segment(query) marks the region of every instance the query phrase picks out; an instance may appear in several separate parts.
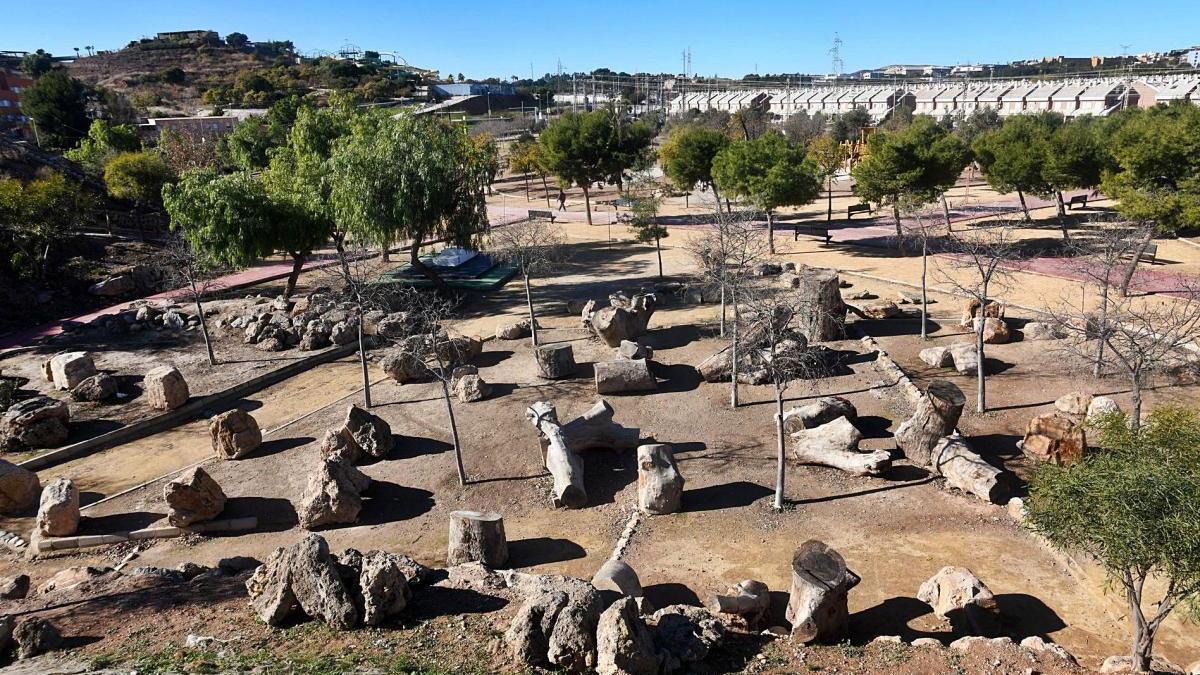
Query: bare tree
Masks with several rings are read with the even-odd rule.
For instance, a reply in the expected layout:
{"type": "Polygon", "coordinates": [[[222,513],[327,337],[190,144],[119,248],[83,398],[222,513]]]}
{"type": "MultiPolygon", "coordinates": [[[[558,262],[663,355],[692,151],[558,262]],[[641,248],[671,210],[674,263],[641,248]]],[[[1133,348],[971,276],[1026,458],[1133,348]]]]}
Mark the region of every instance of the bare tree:
{"type": "Polygon", "coordinates": [[[158,267],[172,284],[179,287],[190,301],[194,303],[199,320],[209,365],[215,366],[217,361],[208,328],[204,308],[202,302],[205,296],[220,286],[216,281],[230,270],[213,259],[191,247],[185,239],[175,235],[157,255],[158,267]]]}
{"type": "Polygon", "coordinates": [[[786,458],[786,434],[784,428],[784,392],[795,379],[816,382],[821,377],[827,376],[830,370],[821,351],[809,348],[807,338],[794,328],[798,319],[818,310],[789,289],[764,283],[742,289],[741,295],[745,308],[743,315],[753,320],[753,327],[746,332],[745,346],[748,365],[754,370],[765,372],[774,389],[776,407],[777,463],[774,508],[780,511],[783,507],[786,458]]]}
{"type": "Polygon", "coordinates": [[[912,220],[904,223],[902,233],[905,238],[914,239],[919,242],[921,254],[921,340],[928,340],[928,266],[930,237],[934,235],[931,215],[919,208],[911,212],[912,220]]]}
{"type": "Polygon", "coordinates": [[[727,306],[731,307],[733,312],[732,330],[731,407],[738,407],[739,343],[739,291],[752,281],[755,264],[767,257],[767,244],[756,222],[756,214],[751,212],[731,213],[714,213],[714,226],[689,242],[689,250],[696,263],[698,282],[706,287],[719,289],[721,301],[720,314],[720,336],[726,336],[727,306]]]}
{"type": "Polygon", "coordinates": [[[538,329],[532,300],[530,279],[536,273],[555,269],[556,265],[566,259],[566,238],[562,228],[544,220],[530,219],[490,229],[488,251],[497,258],[517,266],[522,275],[530,324],[532,344],[538,346],[538,329]]]}
{"type": "Polygon", "coordinates": [[[1019,257],[1013,224],[1006,221],[999,221],[981,226],[971,231],[957,233],[949,240],[951,255],[945,258],[948,266],[958,274],[942,269],[947,282],[978,307],[978,316],[973,323],[977,362],[977,412],[986,412],[986,377],[984,336],[987,308],[992,301],[992,293],[1007,285],[1011,280],[1011,266],[1019,257]]]}
{"type": "Polygon", "coordinates": [[[1183,369],[1194,371],[1200,370],[1200,348],[1196,345],[1200,337],[1200,284],[1191,284],[1177,298],[1157,297],[1123,297],[1108,300],[1103,322],[1098,322],[1082,302],[1065,299],[1051,313],[1054,327],[1068,337],[1061,342],[1061,348],[1077,356],[1088,359],[1101,358],[1103,365],[1111,366],[1125,374],[1130,384],[1131,402],[1130,427],[1136,430],[1140,427],[1143,389],[1153,374],[1183,369]],[[1091,342],[1098,343],[1094,349],[1091,342]]]}
{"type": "Polygon", "coordinates": [[[347,320],[354,320],[356,329],[359,359],[362,373],[365,407],[372,408],[369,371],[367,361],[367,342],[364,324],[365,313],[390,307],[388,296],[394,293],[389,285],[379,283],[379,275],[384,269],[375,253],[364,246],[346,247],[344,243],[335,249],[336,264],[322,268],[322,273],[347,303],[351,305],[354,315],[347,320]]]}

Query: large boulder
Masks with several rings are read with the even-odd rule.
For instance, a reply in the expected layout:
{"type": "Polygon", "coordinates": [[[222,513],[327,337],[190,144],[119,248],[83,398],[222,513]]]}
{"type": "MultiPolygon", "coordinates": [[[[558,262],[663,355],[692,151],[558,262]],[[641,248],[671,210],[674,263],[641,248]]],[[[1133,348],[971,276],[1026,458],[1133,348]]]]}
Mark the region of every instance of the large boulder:
{"type": "MultiPolygon", "coordinates": [[[[13,600],[25,598],[30,589],[31,581],[30,577],[26,574],[19,574],[12,577],[0,577],[0,599],[13,600]]],[[[0,645],[0,653],[4,648],[0,645]]]]}
{"type": "Polygon", "coordinates": [[[262,444],[262,433],[255,419],[244,410],[234,409],[214,416],[208,423],[212,446],[218,458],[227,460],[239,459],[248,455],[262,444]]]}
{"type": "Polygon", "coordinates": [[[311,476],[301,499],[298,511],[300,525],[307,529],[336,524],[355,523],[362,507],[362,494],[370,484],[370,479],[351,464],[340,458],[321,460],[317,470],[311,476]]]}
{"type": "Polygon", "coordinates": [[[618,600],[600,615],[597,630],[597,657],[596,672],[600,675],[657,675],[659,668],[653,637],[639,613],[637,601],[630,596],[618,600]]]}
{"type": "Polygon", "coordinates": [[[954,365],[953,354],[948,346],[936,346],[923,349],[919,352],[919,357],[921,361],[930,366],[939,368],[946,367],[950,367],[954,365]]]}
{"type": "Polygon", "coordinates": [[[583,672],[596,666],[596,631],[603,608],[599,593],[588,583],[579,579],[549,575],[539,575],[522,580],[516,589],[527,597],[515,615],[504,637],[517,663],[528,666],[555,667],[574,672],[583,672]]]}
{"type": "Polygon", "coordinates": [[[998,625],[998,611],[994,596],[987,586],[965,567],[946,566],[919,587],[917,598],[931,606],[937,616],[948,619],[957,630],[966,631],[974,635],[989,635],[996,632],[998,625]]]}
{"type": "Polygon", "coordinates": [[[259,566],[246,583],[252,607],[259,619],[272,626],[282,625],[296,609],[312,618],[320,620],[337,629],[347,630],[359,624],[360,614],[350,593],[343,582],[336,560],[330,553],[325,538],[315,534],[309,534],[290,547],[276,549],[264,564],[259,566]]]}
{"type": "Polygon", "coordinates": [[[1028,424],[1022,446],[1022,450],[1026,456],[1039,461],[1068,466],[1080,461],[1086,452],[1087,448],[1086,434],[1082,423],[1062,413],[1056,412],[1036,416],[1028,424]]]}
{"type": "Polygon", "coordinates": [[[603,595],[613,598],[623,596],[639,598],[643,597],[643,589],[636,571],[627,563],[621,560],[609,558],[597,571],[593,576],[590,583],[603,595]]]}
{"type": "Polygon", "coordinates": [[[342,427],[346,438],[358,451],[359,456],[365,455],[374,458],[384,458],[390,453],[394,446],[394,438],[389,424],[381,418],[352,403],[347,409],[346,418],[342,427]]]}
{"type": "Polygon", "coordinates": [[[67,426],[70,416],[68,403],[44,396],[39,396],[12,404],[0,419],[0,448],[15,450],[58,447],[67,441],[69,434],[67,426]]]}
{"type": "Polygon", "coordinates": [[[456,398],[461,402],[476,402],[488,398],[492,392],[492,385],[484,380],[478,373],[470,373],[454,380],[453,389],[456,398]]]}
{"type": "Polygon", "coordinates": [[[149,406],[156,410],[173,410],[185,404],[190,396],[189,388],[181,372],[173,366],[159,366],[148,371],[144,378],[144,386],[149,406]]]}
{"type": "Polygon", "coordinates": [[[894,318],[902,315],[903,313],[897,305],[890,301],[883,301],[862,306],[861,310],[864,316],[870,319],[880,320],[894,318]]]}
{"type": "Polygon", "coordinates": [[[67,352],[52,357],[49,362],[52,381],[56,389],[63,390],[70,390],[84,380],[98,373],[90,354],[86,352],[67,352]]]}
{"type": "Polygon", "coordinates": [[[365,626],[377,626],[403,611],[412,597],[410,583],[416,577],[410,577],[412,560],[405,557],[376,550],[363,554],[354,549],[348,549],[337,556],[339,572],[365,626]]]}
{"type": "Polygon", "coordinates": [[[981,316],[987,318],[1003,318],[1004,314],[1004,306],[994,301],[988,302],[981,313],[980,309],[981,305],[979,299],[971,298],[965,301],[963,307],[961,327],[971,328],[974,324],[974,319],[981,316]]]}
{"type": "Polygon", "coordinates": [[[619,359],[612,361],[598,362],[594,364],[594,373],[596,388],[598,394],[650,391],[655,391],[657,387],[656,379],[649,369],[648,363],[644,360],[619,359]]]}
{"type": "Polygon", "coordinates": [[[672,605],[656,611],[652,618],[655,625],[654,637],[656,646],[662,660],[662,673],[689,672],[694,665],[705,660],[713,649],[719,647],[726,637],[726,626],[708,610],[690,605],[672,605]]]}
{"type": "Polygon", "coordinates": [[[387,354],[380,360],[380,367],[387,376],[396,382],[402,384],[418,380],[425,376],[426,370],[419,358],[409,349],[398,349],[387,354]]]}
{"type": "Polygon", "coordinates": [[[853,404],[847,399],[839,396],[825,396],[817,399],[807,404],[789,409],[784,414],[784,427],[785,433],[790,434],[803,429],[809,429],[817,427],[842,417],[852,421],[857,418],[857,411],[853,404]]]}
{"type": "Polygon", "coordinates": [[[88,289],[89,294],[101,297],[112,297],[124,295],[131,293],[137,290],[137,283],[133,276],[128,274],[123,274],[108,278],[93,284],[88,289]]]}
{"type": "Polygon", "coordinates": [[[72,400],[79,401],[98,402],[107,401],[115,398],[118,392],[118,387],[116,379],[107,373],[100,373],[80,381],[71,391],[72,400]]]}
{"type": "Polygon", "coordinates": [[[1063,332],[1051,323],[1030,321],[1025,323],[1021,330],[1022,334],[1024,340],[1038,341],[1064,339],[1066,336],[1063,332]]]}
{"type": "Polygon", "coordinates": [[[608,347],[618,347],[623,340],[634,340],[646,332],[649,321],[657,306],[657,297],[653,294],[637,294],[631,297],[620,294],[610,295],[610,306],[585,314],[584,321],[608,347]]]}
{"type": "Polygon", "coordinates": [[[41,490],[41,484],[36,473],[0,458],[0,514],[9,515],[18,515],[30,509],[37,504],[41,490]]]}
{"type": "Polygon", "coordinates": [[[983,340],[985,344],[1003,344],[1009,342],[1011,338],[1011,333],[1005,320],[1001,318],[986,317],[988,318],[977,318],[973,320],[973,330],[980,331],[980,321],[982,324],[983,340]]]}
{"type": "Polygon", "coordinates": [[[71,480],[59,477],[46,485],[41,493],[36,523],[37,530],[42,536],[59,537],[74,535],[78,528],[80,517],[79,492],[71,480]]]}
{"type": "Polygon", "coordinates": [[[1071,392],[1056,399],[1054,405],[1056,410],[1075,419],[1081,419],[1086,416],[1093,397],[1092,395],[1084,392],[1071,392]]]}
{"type": "Polygon", "coordinates": [[[957,372],[962,375],[976,375],[980,366],[976,346],[973,342],[964,342],[950,345],[949,350],[954,367],[957,372]]]}
{"type": "Polygon", "coordinates": [[[60,648],[63,642],[62,636],[58,629],[48,620],[40,618],[27,618],[16,625],[12,636],[17,648],[17,655],[19,659],[27,659],[60,648]]]}
{"type": "Polygon", "coordinates": [[[531,333],[531,325],[529,319],[519,321],[502,323],[497,326],[495,334],[496,339],[501,340],[516,340],[530,337],[531,333]]]}
{"type": "Polygon", "coordinates": [[[163,495],[168,508],[168,519],[172,526],[187,527],[196,523],[208,521],[217,517],[225,507],[226,497],[222,489],[212,477],[200,467],[195,467],[183,475],[172,480],[164,485],[163,495]]]}
{"type": "Polygon", "coordinates": [[[1094,396],[1088,406],[1086,415],[1088,422],[1093,422],[1102,416],[1121,412],[1121,409],[1114,399],[1106,396],[1094,396]]]}

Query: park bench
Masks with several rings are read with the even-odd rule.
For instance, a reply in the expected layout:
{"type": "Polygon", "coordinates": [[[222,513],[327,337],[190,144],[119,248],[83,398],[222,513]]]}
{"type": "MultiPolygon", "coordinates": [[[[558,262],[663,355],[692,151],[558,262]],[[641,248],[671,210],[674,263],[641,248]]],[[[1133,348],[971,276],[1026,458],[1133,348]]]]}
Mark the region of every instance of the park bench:
{"type": "Polygon", "coordinates": [[[1066,206],[1067,210],[1072,210],[1074,206],[1079,206],[1082,208],[1087,208],[1088,195],[1077,195],[1072,197],[1071,197],[1066,206]]]}
{"type": "Polygon", "coordinates": [[[528,219],[532,221],[536,219],[549,220],[552,224],[555,222],[556,216],[552,211],[546,210],[528,210],[528,219]]]}
{"type": "MultiPolygon", "coordinates": [[[[830,243],[832,238],[831,231],[827,228],[820,228],[810,223],[805,229],[805,234],[823,237],[825,245],[830,243]]],[[[799,236],[801,233],[801,226],[798,222],[793,229],[794,241],[798,241],[799,236]]]]}
{"type": "Polygon", "coordinates": [[[850,220],[854,214],[864,212],[873,213],[873,208],[867,203],[862,203],[858,204],[847,206],[847,219],[850,220]]]}
{"type": "MultiPolygon", "coordinates": [[[[1146,262],[1152,265],[1155,263],[1157,254],[1158,245],[1154,243],[1149,243],[1139,257],[1137,262],[1146,262]]],[[[1131,259],[1135,253],[1130,252],[1121,256],[1124,259],[1131,259]]]]}

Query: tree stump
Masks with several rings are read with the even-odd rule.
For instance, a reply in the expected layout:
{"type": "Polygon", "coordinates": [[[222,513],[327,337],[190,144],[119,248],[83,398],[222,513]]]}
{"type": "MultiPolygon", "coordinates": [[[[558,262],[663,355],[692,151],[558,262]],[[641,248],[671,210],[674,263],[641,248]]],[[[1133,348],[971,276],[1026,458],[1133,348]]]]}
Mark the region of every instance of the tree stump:
{"type": "Polygon", "coordinates": [[[1009,486],[1002,479],[1003,475],[1001,471],[987,462],[979,455],[972,450],[965,440],[958,433],[940,440],[932,452],[930,468],[937,474],[943,476],[949,486],[975,495],[985,501],[999,504],[1007,502],[1009,486]]]}
{"type": "Polygon", "coordinates": [[[943,437],[952,434],[960,418],[966,399],[959,387],[947,380],[933,379],[924,395],[920,400],[912,416],[901,425],[895,435],[896,443],[905,453],[908,459],[914,463],[927,468],[931,466],[931,453],[943,437]]]}
{"type": "Polygon", "coordinates": [[[598,362],[594,364],[596,390],[598,394],[618,393],[642,391],[654,391],[657,387],[656,379],[650,371],[646,359],[631,360],[621,359],[607,362],[598,362]]]}
{"type": "Polygon", "coordinates": [[[578,508],[585,506],[587,498],[583,480],[583,463],[578,451],[598,448],[625,449],[636,447],[640,438],[640,429],[628,428],[612,422],[613,410],[606,401],[601,400],[583,415],[564,425],[559,423],[554,406],[547,402],[536,402],[527,409],[526,416],[539,431],[544,467],[554,476],[553,503],[555,507],[578,508]]]}
{"type": "Polygon", "coordinates": [[[547,379],[562,379],[570,376],[576,371],[576,364],[574,359],[572,346],[568,344],[552,344],[539,347],[534,351],[540,377],[547,379]]]}
{"type": "Polygon", "coordinates": [[[801,303],[803,308],[797,320],[799,331],[812,342],[836,340],[844,337],[846,308],[840,293],[840,283],[837,271],[830,269],[803,266],[797,270],[798,282],[796,290],[797,300],[801,303]]]}
{"type": "Polygon", "coordinates": [[[685,481],[679,471],[670,446],[665,444],[648,444],[639,446],[637,450],[638,474],[638,506],[642,512],[653,515],[661,515],[680,511],[682,491],[685,481]]]}
{"type": "Polygon", "coordinates": [[[461,510],[450,513],[449,538],[447,561],[449,566],[470,562],[479,562],[489,567],[504,567],[508,561],[508,548],[504,527],[503,518],[499,513],[470,511],[461,510]]]}
{"type": "Polygon", "coordinates": [[[797,549],[792,559],[792,581],[786,617],[792,625],[792,637],[804,643],[820,642],[833,643],[845,638],[848,626],[848,591],[860,582],[860,577],[846,567],[845,561],[839,553],[824,543],[816,540],[808,540],[797,549]]]}

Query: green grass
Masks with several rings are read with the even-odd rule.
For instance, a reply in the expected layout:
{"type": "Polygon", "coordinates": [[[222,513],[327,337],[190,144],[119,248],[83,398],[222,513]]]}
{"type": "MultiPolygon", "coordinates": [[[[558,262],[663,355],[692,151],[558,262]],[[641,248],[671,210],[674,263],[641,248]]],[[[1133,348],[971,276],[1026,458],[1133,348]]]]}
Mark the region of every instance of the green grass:
{"type": "Polygon", "coordinates": [[[394,675],[450,675],[460,673],[487,673],[486,669],[481,667],[468,670],[452,669],[401,654],[366,653],[360,654],[277,654],[265,648],[236,654],[230,650],[190,649],[165,649],[160,651],[135,654],[106,654],[94,658],[90,664],[94,669],[119,667],[147,675],[162,673],[219,673],[252,671],[266,675],[282,674],[313,675],[360,672],[366,670],[394,675]]]}

